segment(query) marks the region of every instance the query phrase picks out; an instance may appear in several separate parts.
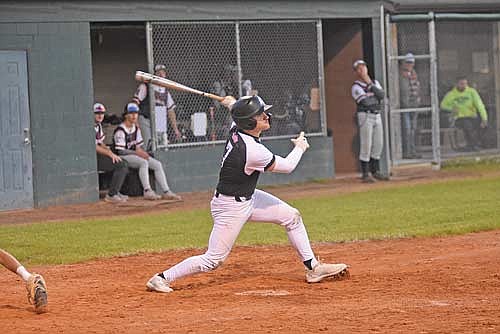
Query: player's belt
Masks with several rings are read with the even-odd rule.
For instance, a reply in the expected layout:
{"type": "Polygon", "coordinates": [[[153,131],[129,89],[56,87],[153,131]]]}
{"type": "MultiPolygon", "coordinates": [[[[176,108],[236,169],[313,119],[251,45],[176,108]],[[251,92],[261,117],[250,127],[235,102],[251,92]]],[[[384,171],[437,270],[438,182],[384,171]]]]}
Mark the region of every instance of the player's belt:
{"type": "Polygon", "coordinates": [[[357,112],[362,112],[374,114],[378,114],[381,112],[377,110],[360,110],[357,112]]]}
{"type": "Polygon", "coordinates": [[[215,197],[217,197],[217,198],[222,195],[223,196],[229,197],[233,197],[237,202],[241,202],[250,200],[253,197],[251,196],[234,196],[226,195],[222,194],[217,191],[216,193],[215,191],[215,197]]]}

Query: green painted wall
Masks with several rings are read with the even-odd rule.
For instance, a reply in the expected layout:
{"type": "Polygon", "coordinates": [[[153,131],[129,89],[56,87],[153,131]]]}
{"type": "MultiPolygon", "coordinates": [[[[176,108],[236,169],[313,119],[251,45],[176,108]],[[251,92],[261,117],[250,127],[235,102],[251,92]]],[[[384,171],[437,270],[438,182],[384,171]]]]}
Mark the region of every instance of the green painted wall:
{"type": "Polygon", "coordinates": [[[89,23],[29,23],[23,24],[5,23],[0,25],[0,50],[27,50],[28,57],[29,97],[32,139],[34,191],[35,206],[39,206],[92,201],[98,199],[95,150],[92,124],[93,120],[90,112],[93,98],[89,23]]]}
{"type": "MultiPolygon", "coordinates": [[[[224,148],[223,144],[188,148],[165,151],[158,151],[154,157],[161,160],[164,165],[170,187],[176,192],[183,192],[197,190],[213,190],[217,184],[221,158],[224,148]]],[[[259,180],[259,184],[269,184],[290,183],[329,178],[334,177],[333,156],[333,143],[330,137],[312,137],[308,139],[311,147],[304,155],[296,170],[291,174],[264,173],[259,180]]],[[[289,139],[262,141],[276,155],[286,156],[294,146],[289,139]]]]}

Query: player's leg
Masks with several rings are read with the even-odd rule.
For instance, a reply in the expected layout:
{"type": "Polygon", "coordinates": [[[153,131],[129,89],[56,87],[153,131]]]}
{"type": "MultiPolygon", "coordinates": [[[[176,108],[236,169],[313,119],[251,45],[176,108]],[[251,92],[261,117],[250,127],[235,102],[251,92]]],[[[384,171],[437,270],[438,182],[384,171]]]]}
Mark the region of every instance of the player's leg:
{"type": "Polygon", "coordinates": [[[233,197],[220,195],[219,197],[214,197],[211,203],[211,210],[214,223],[210,236],[207,250],[204,254],[190,257],[177,264],[161,273],[154,276],[148,281],[147,286],[149,290],[160,292],[171,292],[170,283],[183,277],[202,272],[207,272],[215,269],[222,264],[229,254],[243,226],[246,222],[252,211],[252,201],[237,202],[233,197]]]}
{"type": "Polygon", "coordinates": [[[28,272],[14,256],[2,249],[0,249],[0,263],[8,269],[19,276],[25,281],[28,294],[28,301],[35,306],[35,311],[38,313],[42,313],[47,311],[47,294],[45,282],[42,275],[28,272]]]}
{"type": "Polygon", "coordinates": [[[357,112],[359,132],[360,146],[359,158],[362,172],[362,178],[363,182],[368,183],[372,183],[375,181],[371,177],[369,173],[369,165],[372,142],[373,122],[371,122],[369,118],[369,114],[365,112],[357,112]]]}
{"type": "Polygon", "coordinates": [[[27,281],[31,275],[20,263],[19,261],[10,254],[4,250],[0,248],[0,264],[1,264],[9,270],[14,273],[21,277],[24,281],[27,281]]]}
{"type": "Polygon", "coordinates": [[[138,119],[139,127],[141,131],[142,139],[143,137],[144,147],[147,152],[151,147],[151,137],[152,139],[151,130],[151,124],[150,119],[146,118],[142,115],[139,115],[138,119]]]}
{"type": "Polygon", "coordinates": [[[127,199],[123,199],[119,196],[119,192],[127,175],[128,171],[128,163],[124,158],[122,161],[114,163],[110,157],[101,154],[97,154],[97,160],[98,170],[106,172],[112,172],[112,176],[110,184],[108,193],[106,197],[107,200],[113,202],[121,202],[127,199]]]}
{"type": "Polygon", "coordinates": [[[111,181],[109,190],[109,194],[110,196],[119,195],[119,192],[121,188],[128,173],[128,163],[127,161],[122,159],[122,161],[114,163],[113,166],[113,173],[111,181]]]}
{"type": "Polygon", "coordinates": [[[176,194],[172,192],[167,182],[166,176],[161,162],[151,157],[148,161],[150,170],[151,168],[154,172],[155,178],[159,185],[162,191],[161,196],[166,199],[170,199],[181,200],[181,197],[176,194]]]}
{"type": "Polygon", "coordinates": [[[125,155],[121,157],[126,160],[130,168],[134,168],[138,169],[139,174],[139,178],[143,187],[144,191],[144,198],[154,200],[162,198],[156,194],[152,189],[150,184],[149,173],[149,165],[148,160],[142,158],[136,155],[125,155]]]}
{"type": "Polygon", "coordinates": [[[383,127],[381,118],[380,114],[376,114],[378,115],[373,115],[373,121],[372,144],[370,158],[370,171],[375,178],[379,180],[388,180],[389,178],[380,172],[380,158],[382,153],[383,147],[383,127]]]}
{"type": "Polygon", "coordinates": [[[326,264],[322,263],[317,260],[311,247],[308,235],[306,229],[299,211],[280,199],[270,194],[260,190],[256,190],[254,194],[253,206],[253,210],[249,220],[259,222],[269,222],[281,225],[285,228],[290,242],[297,252],[307,269],[306,280],[311,283],[320,281],[324,278],[342,274],[347,271],[347,265],[343,264],[326,264]]]}

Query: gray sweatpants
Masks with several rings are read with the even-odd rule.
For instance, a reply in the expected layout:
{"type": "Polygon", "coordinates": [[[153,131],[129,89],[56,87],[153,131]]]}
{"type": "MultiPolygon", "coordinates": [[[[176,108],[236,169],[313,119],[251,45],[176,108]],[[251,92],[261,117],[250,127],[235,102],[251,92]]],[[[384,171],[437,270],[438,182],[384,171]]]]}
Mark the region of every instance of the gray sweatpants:
{"type": "Polygon", "coordinates": [[[383,127],[380,113],[376,114],[363,112],[357,112],[360,140],[360,148],[359,159],[365,162],[369,162],[371,158],[376,159],[380,159],[383,147],[383,127]]]}
{"type": "Polygon", "coordinates": [[[139,168],[139,177],[141,182],[144,189],[151,189],[149,175],[149,169],[152,169],[156,180],[160,186],[162,191],[165,192],[170,190],[166,178],[161,162],[151,157],[147,160],[140,157],[136,155],[131,154],[129,155],[120,156],[127,161],[130,168],[139,168]]]}

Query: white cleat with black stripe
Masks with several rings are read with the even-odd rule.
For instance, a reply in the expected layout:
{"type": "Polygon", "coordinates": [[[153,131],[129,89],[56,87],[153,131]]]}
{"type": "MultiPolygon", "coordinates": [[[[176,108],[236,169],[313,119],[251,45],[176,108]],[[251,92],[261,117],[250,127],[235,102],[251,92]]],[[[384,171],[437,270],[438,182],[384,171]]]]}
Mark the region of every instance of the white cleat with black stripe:
{"type": "Polygon", "coordinates": [[[317,283],[321,281],[326,278],[331,278],[334,280],[341,280],[349,278],[350,275],[348,269],[348,265],[342,263],[338,264],[330,264],[318,262],[312,270],[306,269],[306,281],[309,283],[317,283]]]}

